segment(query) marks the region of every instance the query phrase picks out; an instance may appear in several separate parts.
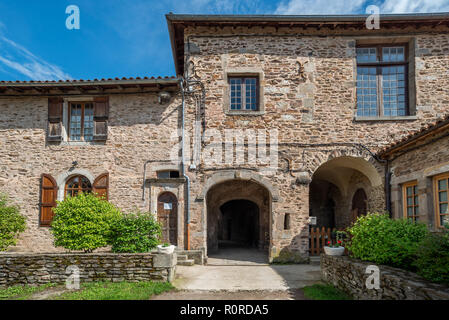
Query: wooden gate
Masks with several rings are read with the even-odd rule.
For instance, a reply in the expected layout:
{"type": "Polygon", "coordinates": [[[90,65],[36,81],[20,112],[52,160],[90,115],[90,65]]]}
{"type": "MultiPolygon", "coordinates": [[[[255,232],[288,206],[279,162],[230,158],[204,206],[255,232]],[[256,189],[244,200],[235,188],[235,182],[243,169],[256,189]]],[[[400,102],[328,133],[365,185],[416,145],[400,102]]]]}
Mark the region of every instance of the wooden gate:
{"type": "MultiPolygon", "coordinates": [[[[311,227],[309,234],[309,252],[311,256],[316,256],[321,254],[324,250],[324,246],[328,246],[328,242],[329,240],[333,246],[336,243],[337,239],[332,239],[332,232],[337,231],[342,231],[335,228],[315,227],[311,227]]],[[[344,253],[347,254],[347,248],[344,253]]]]}
{"type": "Polygon", "coordinates": [[[177,209],[178,205],[176,196],[170,192],[165,192],[158,196],[158,205],[157,214],[158,220],[161,224],[162,228],[162,239],[163,243],[169,243],[173,245],[177,245],[177,222],[178,218],[177,209]]]}

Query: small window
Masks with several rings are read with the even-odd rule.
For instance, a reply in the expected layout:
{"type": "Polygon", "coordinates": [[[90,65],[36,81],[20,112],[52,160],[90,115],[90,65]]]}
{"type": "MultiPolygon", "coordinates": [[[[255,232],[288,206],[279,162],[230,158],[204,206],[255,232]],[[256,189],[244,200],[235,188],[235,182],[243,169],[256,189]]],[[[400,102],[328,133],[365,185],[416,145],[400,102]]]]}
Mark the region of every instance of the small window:
{"type": "Polygon", "coordinates": [[[290,228],[290,214],[288,213],[287,212],[284,216],[284,230],[289,230],[290,228]]]}
{"type": "Polygon", "coordinates": [[[448,203],[449,181],[449,174],[445,174],[434,177],[434,189],[436,212],[437,226],[442,228],[445,224],[449,224],[449,212],[448,203]]]}
{"type": "Polygon", "coordinates": [[[232,76],[229,77],[230,97],[230,110],[251,111],[255,111],[259,110],[259,84],[258,77],[240,77],[232,76]]]}
{"type": "Polygon", "coordinates": [[[180,177],[179,172],[180,171],[161,171],[157,172],[157,178],[162,179],[178,178],[180,177]]]}
{"type": "Polygon", "coordinates": [[[419,207],[418,190],[417,181],[413,182],[407,183],[403,185],[403,200],[404,214],[404,218],[413,220],[414,221],[418,221],[419,213],[419,207]]]}
{"type": "Polygon", "coordinates": [[[66,182],[65,189],[65,197],[70,196],[68,197],[73,197],[79,194],[80,193],[88,193],[92,192],[92,186],[89,180],[85,177],[80,175],[77,175],[72,177],[66,182]]]}
{"type": "Polygon", "coordinates": [[[70,103],[70,107],[69,126],[69,139],[72,141],[93,141],[94,116],[94,107],[92,102],[85,103],[81,103],[77,102],[75,103],[70,103]]]}
{"type": "Polygon", "coordinates": [[[369,117],[388,116],[404,116],[409,115],[408,105],[407,60],[407,45],[395,45],[360,47],[356,48],[357,72],[357,116],[369,117]]]}

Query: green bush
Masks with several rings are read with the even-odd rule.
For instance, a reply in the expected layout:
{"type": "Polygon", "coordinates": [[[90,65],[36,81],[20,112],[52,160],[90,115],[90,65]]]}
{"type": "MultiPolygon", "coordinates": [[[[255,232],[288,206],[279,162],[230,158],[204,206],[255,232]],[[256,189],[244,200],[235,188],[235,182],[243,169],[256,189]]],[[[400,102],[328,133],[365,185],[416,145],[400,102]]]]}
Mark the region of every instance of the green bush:
{"type": "Polygon", "coordinates": [[[415,263],[418,274],[430,281],[449,285],[449,231],[443,232],[445,233],[430,234],[422,243],[417,252],[417,258],[415,263]]]}
{"type": "Polygon", "coordinates": [[[112,231],[111,227],[122,215],[120,211],[114,205],[91,194],[85,194],[81,193],[75,197],[67,197],[64,201],[58,202],[58,206],[52,210],[55,214],[51,226],[51,231],[55,239],[55,246],[59,246],[71,250],[82,250],[85,252],[91,252],[95,249],[109,245],[111,241],[112,231]]]}
{"type": "Polygon", "coordinates": [[[112,247],[112,252],[123,252],[136,253],[147,252],[156,247],[159,243],[159,239],[161,235],[161,227],[152,214],[148,213],[137,212],[125,215],[113,225],[112,247]]]}
{"type": "Polygon", "coordinates": [[[17,206],[8,206],[7,196],[3,194],[0,194],[0,251],[5,251],[10,246],[16,244],[18,234],[25,230],[26,222],[25,218],[21,215],[17,206]]]}
{"type": "Polygon", "coordinates": [[[409,220],[401,219],[391,219],[386,214],[372,213],[365,216],[359,217],[352,227],[348,231],[353,236],[347,247],[353,256],[359,259],[406,269],[410,270],[414,270],[414,262],[416,258],[416,253],[421,242],[428,234],[427,228],[425,224],[415,223],[409,220]]]}

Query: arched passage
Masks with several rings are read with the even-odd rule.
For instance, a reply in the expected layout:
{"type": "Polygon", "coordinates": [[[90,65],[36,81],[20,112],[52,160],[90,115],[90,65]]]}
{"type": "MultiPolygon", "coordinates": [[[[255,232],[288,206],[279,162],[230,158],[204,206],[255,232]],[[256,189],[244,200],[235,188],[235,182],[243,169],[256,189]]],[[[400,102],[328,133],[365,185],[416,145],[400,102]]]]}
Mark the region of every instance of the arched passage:
{"type": "Polygon", "coordinates": [[[215,184],[208,190],[206,198],[207,216],[207,247],[208,253],[214,253],[224,246],[231,244],[237,246],[262,250],[268,254],[268,250],[270,243],[270,227],[271,199],[269,191],[263,186],[253,181],[247,180],[234,179],[215,184]]]}
{"type": "Polygon", "coordinates": [[[379,173],[373,164],[362,158],[346,156],[342,156],[330,160],[321,165],[313,174],[310,186],[309,199],[309,215],[317,217],[317,227],[326,227],[342,229],[348,227],[354,220],[354,208],[359,213],[365,214],[369,209],[369,197],[372,197],[373,202],[382,203],[379,199],[374,199],[383,193],[377,191],[382,189],[382,179],[379,173]]]}

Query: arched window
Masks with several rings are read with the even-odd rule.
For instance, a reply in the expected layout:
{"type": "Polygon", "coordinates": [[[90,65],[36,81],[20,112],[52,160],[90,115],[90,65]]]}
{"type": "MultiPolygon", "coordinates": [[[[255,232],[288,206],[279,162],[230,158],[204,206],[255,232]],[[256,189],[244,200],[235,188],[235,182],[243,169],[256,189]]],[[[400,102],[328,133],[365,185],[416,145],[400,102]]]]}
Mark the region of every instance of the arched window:
{"type": "Polygon", "coordinates": [[[88,193],[92,192],[92,186],[89,180],[85,176],[79,175],[77,175],[72,177],[66,182],[65,189],[65,197],[69,196],[72,197],[82,192],[84,193],[88,193]]]}

